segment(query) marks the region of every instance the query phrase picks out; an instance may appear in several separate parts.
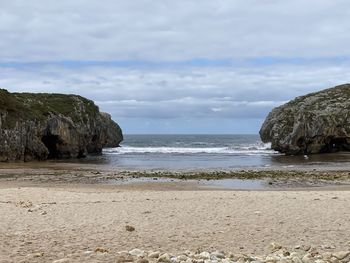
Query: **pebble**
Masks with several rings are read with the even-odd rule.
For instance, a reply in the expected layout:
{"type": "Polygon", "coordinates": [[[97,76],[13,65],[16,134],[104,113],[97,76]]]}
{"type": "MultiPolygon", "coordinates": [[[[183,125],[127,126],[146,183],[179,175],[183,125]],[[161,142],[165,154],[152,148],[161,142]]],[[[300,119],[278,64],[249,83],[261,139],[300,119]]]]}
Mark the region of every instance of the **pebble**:
{"type": "Polygon", "coordinates": [[[331,245],[322,245],[321,248],[324,249],[334,249],[335,247],[331,245]]]}
{"type": "Polygon", "coordinates": [[[20,202],[16,203],[16,206],[19,207],[25,208],[29,208],[33,206],[33,203],[30,201],[18,201],[20,202]]]}
{"type": "Polygon", "coordinates": [[[209,252],[202,252],[195,258],[202,259],[210,259],[210,255],[211,256],[209,252]]]}
{"type": "Polygon", "coordinates": [[[44,256],[44,253],[42,252],[36,252],[38,253],[29,254],[26,256],[32,258],[36,258],[44,256]]]}
{"type": "Polygon", "coordinates": [[[281,245],[276,243],[272,242],[269,247],[271,251],[276,251],[281,249],[283,247],[281,245]]]}
{"type": "Polygon", "coordinates": [[[177,260],[182,261],[186,261],[187,260],[187,256],[185,255],[181,255],[177,257],[177,260]]]}
{"type": "Polygon", "coordinates": [[[345,258],[350,255],[350,251],[338,251],[340,252],[336,252],[332,253],[333,256],[339,260],[341,260],[345,258]]]}
{"type": "Polygon", "coordinates": [[[303,263],[307,263],[311,262],[312,255],[309,253],[308,253],[304,255],[302,259],[302,261],[303,263]]]}
{"type": "Polygon", "coordinates": [[[271,256],[268,256],[265,258],[265,262],[276,262],[276,258],[271,256]]]}
{"type": "Polygon", "coordinates": [[[168,253],[164,253],[166,254],[162,254],[158,259],[158,262],[171,263],[170,255],[168,253]]]}
{"type": "Polygon", "coordinates": [[[307,245],[302,245],[301,248],[302,249],[305,251],[309,251],[311,248],[311,246],[307,245]]]}
{"type": "Polygon", "coordinates": [[[94,251],[86,250],[88,251],[84,251],[84,255],[88,256],[92,254],[93,252],[94,251]]]}
{"type": "Polygon", "coordinates": [[[330,252],[326,252],[322,254],[322,258],[325,260],[330,260],[332,256],[332,253],[330,252]]]}
{"type": "Polygon", "coordinates": [[[28,212],[34,212],[38,211],[42,209],[41,205],[37,205],[33,206],[34,205],[30,206],[30,209],[29,207],[28,212]]]}
{"type": "Polygon", "coordinates": [[[214,251],[216,252],[211,253],[211,260],[213,256],[213,259],[218,259],[216,258],[220,259],[224,259],[225,257],[226,256],[222,253],[218,251],[214,251]]]}
{"type": "Polygon", "coordinates": [[[129,254],[133,256],[142,257],[146,256],[145,255],[145,252],[142,250],[138,249],[134,249],[130,251],[129,250],[129,254]]]}
{"type": "Polygon", "coordinates": [[[148,257],[151,258],[159,258],[160,253],[158,250],[157,252],[153,252],[149,253],[148,257]]]}
{"type": "Polygon", "coordinates": [[[68,263],[69,261],[69,259],[68,258],[64,258],[62,259],[56,260],[51,263],[68,263]]]}
{"type": "Polygon", "coordinates": [[[125,256],[123,255],[121,255],[116,258],[116,263],[123,263],[130,262],[134,262],[134,258],[133,257],[129,255],[125,256]]]}
{"type": "MultiPolygon", "coordinates": [[[[146,251],[136,248],[132,250],[118,252],[114,262],[119,263],[126,263],[130,262],[143,263],[214,263],[298,263],[337,263],[350,262],[350,251],[342,251],[332,252],[320,250],[320,251],[310,247],[307,252],[303,249],[308,247],[304,245],[294,247],[295,251],[289,251],[284,247],[275,242],[270,244],[271,253],[264,256],[251,256],[241,253],[235,254],[222,252],[217,250],[212,252],[206,251],[196,251],[194,252],[188,251],[178,254],[161,253],[158,251],[146,251]]],[[[105,256],[105,257],[113,255],[114,253],[105,254],[108,250],[100,247],[93,252],[101,252],[97,255],[105,256]]],[[[70,254],[68,257],[51,262],[53,263],[62,263],[69,262],[70,254]]],[[[83,252],[86,256],[94,253],[90,250],[83,252]]],[[[43,256],[42,252],[30,255],[32,255],[43,256]]]]}
{"type": "Polygon", "coordinates": [[[126,231],[130,232],[135,231],[135,227],[134,227],[130,225],[126,225],[125,227],[126,231]]]}
{"type": "Polygon", "coordinates": [[[290,256],[290,252],[288,251],[283,251],[283,256],[286,257],[290,256]]]}
{"type": "Polygon", "coordinates": [[[298,257],[293,257],[292,262],[295,263],[302,263],[302,260],[298,257]]]}
{"type": "Polygon", "coordinates": [[[96,248],[94,252],[97,253],[106,253],[109,251],[106,249],[101,247],[97,247],[99,248],[96,248]]]}

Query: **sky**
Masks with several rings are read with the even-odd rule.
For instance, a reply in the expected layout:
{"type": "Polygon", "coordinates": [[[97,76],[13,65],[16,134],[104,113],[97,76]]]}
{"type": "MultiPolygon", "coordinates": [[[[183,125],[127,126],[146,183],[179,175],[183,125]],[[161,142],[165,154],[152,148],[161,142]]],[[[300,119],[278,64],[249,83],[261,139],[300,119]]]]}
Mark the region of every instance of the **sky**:
{"type": "Polygon", "coordinates": [[[228,134],[247,133],[256,134],[269,111],[297,96],[345,83],[350,82],[350,1],[346,0],[135,0],[30,0],[0,0],[0,87],[13,92],[41,92],[79,94],[95,101],[102,111],[110,113],[126,134],[139,133],[223,133],[228,134]]]}

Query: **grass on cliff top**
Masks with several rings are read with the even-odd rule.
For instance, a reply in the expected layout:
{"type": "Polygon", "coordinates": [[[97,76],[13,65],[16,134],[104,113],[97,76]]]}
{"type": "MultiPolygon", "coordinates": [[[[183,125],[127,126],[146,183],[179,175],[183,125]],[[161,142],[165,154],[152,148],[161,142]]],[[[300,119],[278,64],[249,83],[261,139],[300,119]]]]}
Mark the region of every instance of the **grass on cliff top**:
{"type": "Polygon", "coordinates": [[[286,105],[293,107],[299,105],[304,102],[309,98],[314,97],[318,99],[312,103],[313,104],[308,105],[309,109],[314,109],[316,104],[319,105],[323,102],[325,101],[330,102],[337,99],[338,98],[343,100],[350,99],[350,84],[342,84],[344,85],[339,85],[334,87],[311,93],[301,96],[297,97],[294,99],[285,104],[286,105]]]}
{"type": "Polygon", "coordinates": [[[43,121],[50,113],[55,114],[61,114],[70,118],[75,122],[87,121],[88,116],[94,116],[99,113],[99,108],[95,105],[93,101],[87,99],[80,96],[73,95],[55,94],[41,93],[37,94],[31,93],[10,93],[6,90],[0,88],[0,112],[8,114],[3,125],[4,127],[13,128],[17,121],[24,120],[32,120],[43,121]]]}

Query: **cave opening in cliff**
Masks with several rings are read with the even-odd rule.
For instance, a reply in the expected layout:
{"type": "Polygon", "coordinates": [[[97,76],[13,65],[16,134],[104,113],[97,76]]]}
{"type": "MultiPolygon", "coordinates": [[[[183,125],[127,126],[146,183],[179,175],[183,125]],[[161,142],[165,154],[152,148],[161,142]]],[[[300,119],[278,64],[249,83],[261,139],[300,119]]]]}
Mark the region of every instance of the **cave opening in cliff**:
{"type": "Polygon", "coordinates": [[[306,141],[304,137],[300,137],[297,141],[297,145],[301,150],[301,152],[302,150],[304,154],[308,154],[308,149],[306,141]]]}
{"type": "Polygon", "coordinates": [[[341,137],[339,138],[330,138],[329,141],[326,146],[325,151],[326,152],[331,152],[346,151],[350,151],[350,145],[347,139],[348,138],[341,137]]]}
{"type": "Polygon", "coordinates": [[[60,153],[58,149],[58,145],[60,142],[59,136],[55,135],[45,135],[42,137],[42,141],[47,148],[49,152],[48,159],[55,159],[60,157],[60,153]]]}

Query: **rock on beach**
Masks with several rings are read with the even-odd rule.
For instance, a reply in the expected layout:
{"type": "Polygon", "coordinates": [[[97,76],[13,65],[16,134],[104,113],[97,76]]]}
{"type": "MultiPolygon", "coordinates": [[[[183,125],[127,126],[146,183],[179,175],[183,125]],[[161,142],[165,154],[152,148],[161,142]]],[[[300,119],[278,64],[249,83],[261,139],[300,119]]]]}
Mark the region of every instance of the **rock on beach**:
{"type": "Polygon", "coordinates": [[[296,155],[322,153],[328,153],[340,151],[350,151],[350,84],[344,84],[328,89],[298,97],[283,105],[275,108],[269,113],[260,130],[260,136],[263,142],[271,142],[271,148],[277,151],[291,155],[296,155]]]}
{"type": "Polygon", "coordinates": [[[98,107],[92,101],[77,95],[20,93],[12,93],[0,88],[0,161],[25,161],[55,159],[80,158],[85,156],[90,153],[101,153],[103,147],[117,147],[123,139],[121,128],[111,118],[109,114],[100,112],[98,107]]]}

